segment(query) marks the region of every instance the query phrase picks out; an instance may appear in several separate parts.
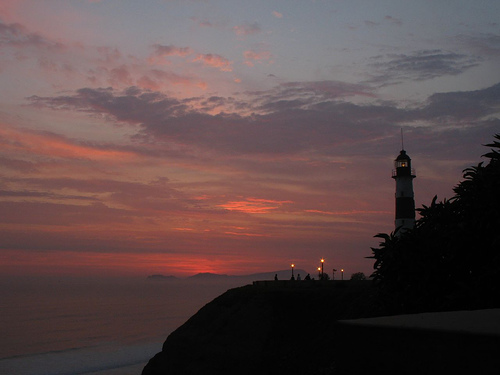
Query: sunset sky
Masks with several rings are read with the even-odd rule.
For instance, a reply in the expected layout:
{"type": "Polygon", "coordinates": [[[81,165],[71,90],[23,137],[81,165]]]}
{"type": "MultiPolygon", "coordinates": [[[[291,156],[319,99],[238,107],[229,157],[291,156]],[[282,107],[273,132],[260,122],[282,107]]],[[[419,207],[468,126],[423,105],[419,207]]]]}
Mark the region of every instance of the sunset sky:
{"type": "Polygon", "coordinates": [[[500,133],[500,1],[441,1],[211,0],[2,0],[0,6],[0,275],[147,275],[157,273],[184,277],[199,272],[242,274],[287,269],[291,263],[312,273],[324,256],[326,270],[345,268],[345,273],[372,272],[371,247],[379,245],[375,234],[394,230],[394,181],[391,177],[393,162],[401,149],[401,131],[418,178],[413,181],[417,207],[431,202],[433,196],[450,198],[464,168],[479,163],[495,133],[500,133]]]}

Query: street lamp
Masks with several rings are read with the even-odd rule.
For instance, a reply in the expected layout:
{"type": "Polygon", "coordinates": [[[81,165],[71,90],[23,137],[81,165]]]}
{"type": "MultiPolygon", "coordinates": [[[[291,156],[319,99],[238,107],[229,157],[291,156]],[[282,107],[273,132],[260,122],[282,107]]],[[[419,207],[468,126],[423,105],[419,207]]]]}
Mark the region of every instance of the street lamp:
{"type": "Polygon", "coordinates": [[[295,266],[292,262],[291,266],[292,274],[292,281],[294,278],[294,268],[295,266]]]}
{"type": "Polygon", "coordinates": [[[324,264],[324,260],[322,257],[321,262],[321,279],[325,278],[324,277],[324,273],[323,268],[324,264]]]}
{"type": "Polygon", "coordinates": [[[341,269],[341,280],[343,280],[344,273],[344,269],[341,269]]]}
{"type": "Polygon", "coordinates": [[[318,272],[318,279],[321,279],[321,268],[319,267],[317,268],[318,272]]]}

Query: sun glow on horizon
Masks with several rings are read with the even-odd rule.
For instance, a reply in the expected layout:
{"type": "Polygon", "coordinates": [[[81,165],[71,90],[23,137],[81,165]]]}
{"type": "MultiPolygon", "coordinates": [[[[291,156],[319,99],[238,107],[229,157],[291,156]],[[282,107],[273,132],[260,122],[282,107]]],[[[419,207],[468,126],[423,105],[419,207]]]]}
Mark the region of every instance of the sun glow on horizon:
{"type": "Polygon", "coordinates": [[[256,272],[272,271],[272,269],[262,269],[259,260],[250,260],[243,256],[232,256],[223,260],[213,256],[202,256],[193,254],[131,253],[113,253],[61,251],[47,251],[43,252],[35,251],[21,255],[14,250],[3,250],[0,256],[1,263],[0,272],[6,275],[10,274],[15,275],[21,270],[33,276],[50,275],[69,276],[73,275],[104,276],[138,276],[145,277],[152,274],[174,275],[180,277],[191,276],[195,274],[202,273],[230,274],[235,275],[256,272]]]}

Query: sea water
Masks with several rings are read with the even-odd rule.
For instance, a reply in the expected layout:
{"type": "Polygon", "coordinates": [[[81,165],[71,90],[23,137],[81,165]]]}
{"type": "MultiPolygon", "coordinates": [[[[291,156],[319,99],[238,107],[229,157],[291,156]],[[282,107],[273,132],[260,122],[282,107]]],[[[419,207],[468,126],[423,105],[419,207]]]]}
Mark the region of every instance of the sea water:
{"type": "Polygon", "coordinates": [[[239,286],[237,282],[208,282],[180,280],[174,281],[154,281],[143,279],[124,280],[56,279],[41,279],[33,278],[29,280],[15,279],[2,279],[0,285],[0,375],[72,375],[76,374],[109,375],[139,375],[149,359],[161,350],[162,344],[170,333],[182,324],[205,304],[231,287],[239,286]]]}

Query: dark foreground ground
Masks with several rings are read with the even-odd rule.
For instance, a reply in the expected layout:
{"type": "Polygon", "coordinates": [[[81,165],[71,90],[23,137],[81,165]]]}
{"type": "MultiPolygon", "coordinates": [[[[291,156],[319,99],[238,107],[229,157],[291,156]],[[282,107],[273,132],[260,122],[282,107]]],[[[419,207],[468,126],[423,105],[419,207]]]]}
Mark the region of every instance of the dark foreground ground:
{"type": "Polygon", "coordinates": [[[500,372],[500,361],[499,357],[500,337],[492,335],[478,335],[456,332],[366,326],[342,323],[338,320],[365,318],[384,315],[384,311],[377,302],[376,291],[370,282],[334,282],[322,283],[317,281],[309,283],[271,282],[231,289],[208,304],[183,325],[169,336],[163,346],[163,350],[151,359],[143,371],[142,375],[227,374],[253,374],[257,375],[274,374],[433,374],[496,374],[500,372]]]}

